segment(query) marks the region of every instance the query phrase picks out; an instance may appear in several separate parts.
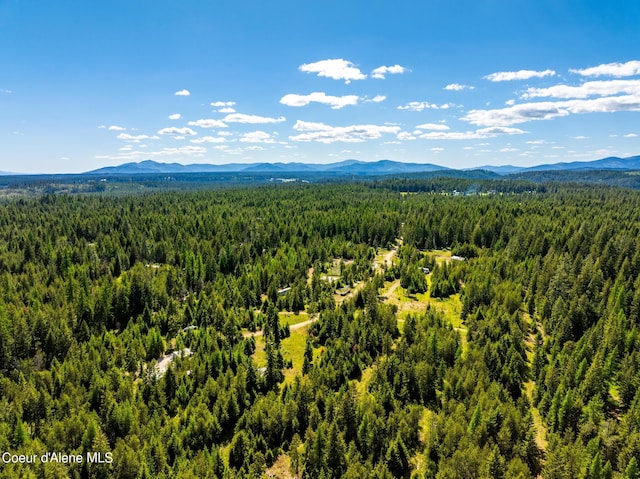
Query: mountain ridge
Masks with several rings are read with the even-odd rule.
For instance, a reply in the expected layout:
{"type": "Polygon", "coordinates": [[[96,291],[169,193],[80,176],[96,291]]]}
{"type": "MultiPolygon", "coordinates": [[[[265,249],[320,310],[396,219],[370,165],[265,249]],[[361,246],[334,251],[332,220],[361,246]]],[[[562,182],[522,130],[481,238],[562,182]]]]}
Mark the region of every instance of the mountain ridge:
{"type": "MultiPolygon", "coordinates": [[[[354,175],[358,176],[445,171],[455,171],[455,169],[430,163],[408,163],[386,159],[373,162],[351,159],[338,162],[323,164],[294,162],[290,163],[276,162],[272,163],[266,162],[240,164],[242,163],[214,164],[194,164],[164,163],[148,160],[100,168],[83,173],[89,175],[104,175],[166,173],[271,173],[275,174],[292,173],[319,172],[340,175],[354,175]]],[[[625,158],[611,157],[588,161],[561,162],[553,164],[544,164],[527,167],[508,165],[495,166],[489,165],[461,169],[461,171],[484,170],[499,174],[501,176],[518,173],[540,171],[557,171],[602,169],[607,170],[640,170],[640,155],[625,158]]]]}

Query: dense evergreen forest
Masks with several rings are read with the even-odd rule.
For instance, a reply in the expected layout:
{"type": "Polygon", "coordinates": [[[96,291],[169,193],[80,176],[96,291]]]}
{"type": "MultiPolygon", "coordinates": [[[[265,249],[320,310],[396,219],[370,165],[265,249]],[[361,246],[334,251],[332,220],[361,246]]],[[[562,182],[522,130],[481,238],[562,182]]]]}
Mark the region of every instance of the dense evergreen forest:
{"type": "Polygon", "coordinates": [[[416,178],[355,184],[289,185],[115,197],[96,195],[50,195],[6,201],[0,205],[0,460],[0,477],[13,478],[441,478],[640,478],[640,193],[609,187],[416,178]],[[40,460],[48,451],[71,455],[77,460],[40,460]],[[106,461],[87,460],[98,452],[106,461]]]}

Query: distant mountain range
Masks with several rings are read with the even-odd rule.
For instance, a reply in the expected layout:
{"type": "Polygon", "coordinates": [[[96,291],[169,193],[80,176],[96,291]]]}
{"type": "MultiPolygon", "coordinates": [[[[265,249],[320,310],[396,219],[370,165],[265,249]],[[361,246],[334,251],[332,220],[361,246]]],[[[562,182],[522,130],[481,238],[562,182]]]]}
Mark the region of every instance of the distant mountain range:
{"type": "Polygon", "coordinates": [[[332,173],[340,176],[347,175],[380,175],[402,173],[411,173],[430,172],[451,169],[432,164],[406,163],[388,160],[382,160],[374,162],[368,162],[356,160],[347,160],[335,163],[323,164],[299,163],[263,163],[241,164],[234,163],[218,165],[208,164],[194,164],[184,165],[177,163],[161,163],[149,160],[136,163],[128,163],[117,166],[101,168],[84,173],[94,175],[120,175],[166,173],[255,173],[266,174],[305,173],[332,173]]]}
{"type": "MultiPolygon", "coordinates": [[[[300,163],[260,163],[244,164],[234,163],[218,165],[208,164],[196,164],[162,163],[149,160],[140,162],[126,163],[118,166],[106,167],[90,171],[84,174],[108,176],[113,175],[193,173],[241,173],[272,174],[301,173],[321,173],[342,176],[359,175],[357,176],[417,173],[443,171],[455,171],[450,168],[428,163],[407,163],[389,160],[382,160],[374,162],[368,162],[356,160],[349,160],[326,164],[300,163]]],[[[486,170],[502,175],[527,172],[542,171],[568,171],[601,169],[608,170],[640,170],[640,155],[627,158],[610,157],[592,161],[581,161],[539,165],[531,167],[518,167],[509,165],[501,166],[483,166],[465,170],[486,170]]]]}

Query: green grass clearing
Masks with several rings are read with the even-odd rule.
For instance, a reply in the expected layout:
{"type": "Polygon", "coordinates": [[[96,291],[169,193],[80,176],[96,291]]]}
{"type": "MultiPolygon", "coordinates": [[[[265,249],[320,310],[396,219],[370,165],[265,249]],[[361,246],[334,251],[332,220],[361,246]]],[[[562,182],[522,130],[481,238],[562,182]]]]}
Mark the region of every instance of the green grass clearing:
{"type": "Polygon", "coordinates": [[[279,317],[280,325],[283,326],[288,323],[290,327],[291,326],[306,321],[310,319],[310,315],[306,312],[300,312],[296,314],[292,312],[280,312],[279,317]]]}
{"type": "MultiPolygon", "coordinates": [[[[284,360],[291,360],[293,364],[292,368],[283,369],[284,379],[284,384],[291,384],[296,375],[301,375],[304,358],[304,350],[305,350],[308,326],[295,330],[291,330],[290,336],[281,341],[280,349],[284,360]]],[[[266,367],[267,361],[265,350],[265,341],[264,336],[255,336],[256,349],[252,357],[258,368],[262,367],[266,367]]],[[[320,347],[314,350],[314,362],[320,353],[320,347]]]]}

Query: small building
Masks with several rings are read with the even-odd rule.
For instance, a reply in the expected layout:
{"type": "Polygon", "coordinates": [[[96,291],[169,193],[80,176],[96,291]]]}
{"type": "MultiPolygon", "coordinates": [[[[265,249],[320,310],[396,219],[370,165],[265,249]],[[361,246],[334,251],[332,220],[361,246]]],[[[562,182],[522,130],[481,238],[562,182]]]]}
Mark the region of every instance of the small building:
{"type": "Polygon", "coordinates": [[[424,274],[428,274],[430,273],[430,269],[427,267],[422,267],[422,271],[424,274]]]}
{"type": "Polygon", "coordinates": [[[278,295],[282,296],[284,295],[291,290],[291,287],[284,287],[286,288],[279,289],[277,292],[278,295]]]}

